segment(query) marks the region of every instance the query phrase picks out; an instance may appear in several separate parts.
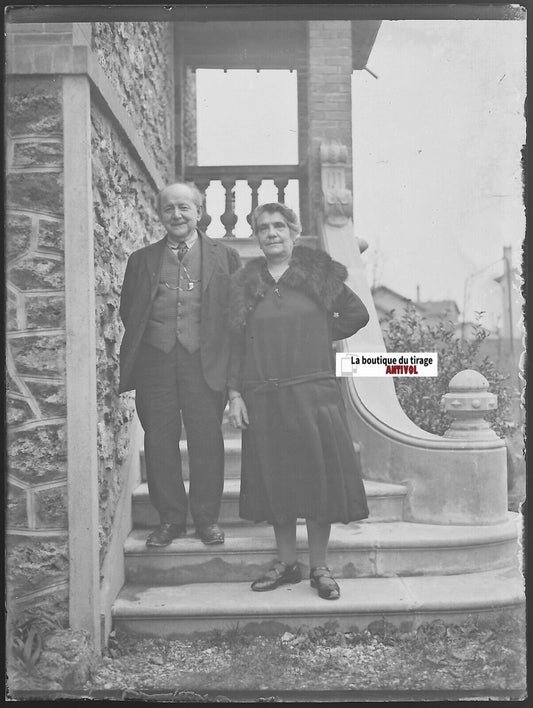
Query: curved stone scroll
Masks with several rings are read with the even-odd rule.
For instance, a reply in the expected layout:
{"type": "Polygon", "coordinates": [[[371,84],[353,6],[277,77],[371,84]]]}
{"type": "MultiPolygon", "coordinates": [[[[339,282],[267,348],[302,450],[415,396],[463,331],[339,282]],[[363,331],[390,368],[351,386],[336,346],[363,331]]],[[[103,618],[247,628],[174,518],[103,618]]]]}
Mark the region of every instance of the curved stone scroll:
{"type": "MultiPolygon", "coordinates": [[[[348,422],[354,439],[360,443],[364,479],[405,484],[408,488],[408,500],[404,509],[404,520],[432,524],[451,524],[482,525],[503,523],[508,518],[506,452],[505,442],[496,436],[478,434],[481,423],[477,422],[475,436],[456,435],[457,425],[444,437],[433,435],[419,428],[406,415],[398,402],[392,378],[357,377],[341,379],[346,403],[348,422]]],[[[340,352],[385,352],[386,348],[361,254],[361,247],[355,248],[356,239],[352,221],[345,215],[343,225],[331,213],[319,223],[322,248],[348,269],[347,285],[362,299],[370,314],[370,320],[366,327],[338,345],[340,352]]],[[[345,187],[345,158],[341,147],[321,149],[323,194],[332,189],[336,197],[345,187]]],[[[472,407],[477,414],[483,403],[477,390],[472,407]]],[[[452,389],[451,405],[459,393],[452,389]]]]}

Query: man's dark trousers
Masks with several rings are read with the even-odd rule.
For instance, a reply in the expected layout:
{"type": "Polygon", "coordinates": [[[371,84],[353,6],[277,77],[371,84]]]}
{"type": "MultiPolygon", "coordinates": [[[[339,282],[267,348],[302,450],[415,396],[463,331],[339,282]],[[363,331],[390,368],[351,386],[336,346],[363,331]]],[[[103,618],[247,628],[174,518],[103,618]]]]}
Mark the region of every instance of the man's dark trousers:
{"type": "Polygon", "coordinates": [[[207,384],[202,372],[199,351],[190,353],[177,341],[171,352],[166,353],[145,343],[141,344],[136,365],[136,408],[145,433],[145,448],[147,479],[151,501],[160,513],[160,523],[176,523],[185,527],[187,512],[187,496],[183,483],[179,441],[181,433],[181,412],[187,435],[190,486],[189,497],[192,518],[196,528],[217,523],[224,482],[224,448],[221,425],[225,401],[225,393],[212,390],[207,384]]]}

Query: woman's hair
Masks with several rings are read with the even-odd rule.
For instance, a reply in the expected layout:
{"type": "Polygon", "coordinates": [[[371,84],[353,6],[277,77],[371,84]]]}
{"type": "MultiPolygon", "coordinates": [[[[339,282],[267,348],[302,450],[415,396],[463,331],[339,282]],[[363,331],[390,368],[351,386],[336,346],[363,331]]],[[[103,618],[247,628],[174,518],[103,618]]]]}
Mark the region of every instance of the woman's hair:
{"type": "Polygon", "coordinates": [[[297,214],[291,209],[285,205],[277,202],[263,204],[256,207],[252,214],[251,221],[252,228],[254,235],[256,232],[258,218],[264,213],[272,214],[278,212],[283,216],[291,232],[297,236],[301,233],[301,225],[297,214]]]}

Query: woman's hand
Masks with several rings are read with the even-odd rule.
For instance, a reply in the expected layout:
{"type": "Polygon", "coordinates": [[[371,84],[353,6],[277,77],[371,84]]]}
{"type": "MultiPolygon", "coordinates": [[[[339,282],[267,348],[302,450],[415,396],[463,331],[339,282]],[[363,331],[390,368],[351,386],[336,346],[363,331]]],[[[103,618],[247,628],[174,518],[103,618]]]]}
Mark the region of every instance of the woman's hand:
{"type": "Polygon", "coordinates": [[[232,426],[235,428],[241,429],[246,428],[249,423],[248,415],[246,406],[240,394],[235,391],[229,391],[229,420],[232,426]]]}

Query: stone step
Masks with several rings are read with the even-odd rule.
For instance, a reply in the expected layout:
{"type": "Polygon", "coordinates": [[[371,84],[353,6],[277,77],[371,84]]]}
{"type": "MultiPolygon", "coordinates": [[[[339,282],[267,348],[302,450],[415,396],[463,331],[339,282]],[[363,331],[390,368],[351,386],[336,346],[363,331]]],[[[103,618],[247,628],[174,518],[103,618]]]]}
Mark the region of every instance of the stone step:
{"type": "MultiPolygon", "coordinates": [[[[240,479],[241,461],[241,440],[239,431],[239,437],[224,438],[225,456],[225,462],[224,473],[225,479],[240,479]]],[[[186,440],[182,438],[179,443],[182,462],[182,472],[184,481],[189,479],[189,474],[188,453],[186,440]]],[[[146,483],[146,465],[144,448],[140,450],[141,473],[141,480],[146,483]]]]}
{"type": "MultiPolygon", "coordinates": [[[[383,483],[372,481],[364,481],[368,502],[370,515],[368,521],[396,521],[403,519],[403,504],[407,489],[402,485],[383,483]]],[[[149,500],[147,484],[143,483],[133,492],[132,503],[133,526],[137,528],[145,528],[154,526],[159,523],[159,516],[149,500]]],[[[240,480],[226,477],[219,520],[222,525],[231,524],[247,524],[239,516],[239,500],[240,480]]],[[[189,482],[185,480],[185,486],[188,492],[189,482]]],[[[192,523],[189,515],[188,524],[192,523]]]]}
{"type": "Polygon", "coordinates": [[[252,634],[275,634],[323,625],[334,620],[341,631],[361,631],[374,621],[388,621],[408,632],[423,623],[439,619],[448,622],[461,622],[470,617],[496,618],[503,610],[513,610],[522,616],[524,599],[523,579],[517,567],[457,575],[345,579],[339,581],[342,596],[334,602],[320,599],[307,580],[295,585],[282,586],[273,592],[251,592],[248,582],[220,583],[153,587],[126,585],[113,605],[113,626],[138,635],[165,637],[191,636],[195,633],[234,628],[252,634]]]}
{"type": "MultiPolygon", "coordinates": [[[[333,524],[328,551],[328,565],[337,577],[342,578],[442,575],[477,572],[509,566],[516,562],[517,515],[510,513],[508,520],[501,524],[486,526],[451,526],[431,525],[402,522],[333,524]]],[[[267,523],[248,526],[226,526],[226,543],[207,547],[191,532],[186,538],[174,540],[168,547],[154,549],[145,547],[148,530],[134,529],[126,540],[124,549],[126,581],[136,585],[180,585],[190,583],[201,583],[250,581],[258,577],[277,556],[272,528],[267,523]]],[[[298,557],[305,573],[308,569],[307,537],[305,525],[298,525],[297,530],[298,557]]]]}

